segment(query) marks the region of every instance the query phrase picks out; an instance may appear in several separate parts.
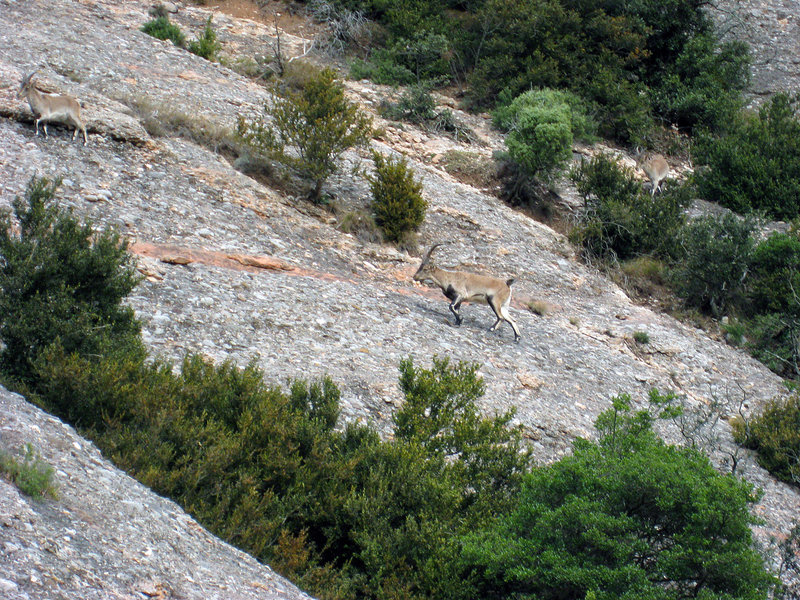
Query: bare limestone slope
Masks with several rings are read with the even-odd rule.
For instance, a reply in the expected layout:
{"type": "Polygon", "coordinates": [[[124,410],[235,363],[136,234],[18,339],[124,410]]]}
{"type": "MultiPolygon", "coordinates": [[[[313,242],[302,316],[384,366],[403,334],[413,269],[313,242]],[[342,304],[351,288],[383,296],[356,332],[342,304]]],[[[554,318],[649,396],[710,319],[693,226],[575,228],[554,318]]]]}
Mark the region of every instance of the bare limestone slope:
{"type": "MultiPolygon", "coordinates": [[[[485,331],[494,319],[486,306],[466,306],[463,327],[452,327],[444,297],[409,280],[420,259],[340,233],[330,218],[235,171],[225,159],[191,142],[175,138],[151,138],[123,103],[146,102],[230,128],[238,115],[256,112],[266,97],[264,89],[239,75],[137,31],[147,17],[148,3],[109,0],[29,2],[0,0],[0,116],[0,175],[0,207],[8,207],[34,174],[63,177],[60,202],[101,225],[114,225],[132,241],[146,279],[129,300],[144,324],[145,341],[153,352],[178,361],[188,351],[243,365],[255,357],[271,381],[283,385],[288,378],[330,376],[342,387],[344,416],[386,428],[399,399],[397,363],[408,355],[427,365],[433,355],[479,363],[488,388],[483,403],[488,412],[515,408],[540,461],[552,461],[568,451],[575,436],[593,436],[592,422],[614,395],[627,391],[640,403],[652,387],[684,394],[691,406],[705,406],[712,398],[746,394],[748,411],[782,391],[781,380],[751,358],[696,329],[632,303],[620,288],[578,261],[564,237],[505,206],[493,196],[457,182],[436,167],[435,155],[453,143],[390,127],[375,148],[409,153],[431,207],[421,233],[423,246],[449,238],[454,244],[441,248],[436,259],[441,265],[516,277],[514,313],[524,336],[518,345],[506,324],[496,334],[485,331]],[[22,74],[45,62],[40,77],[50,86],[82,98],[91,144],[73,145],[62,128],[46,139],[34,137],[28,108],[14,96],[22,74]],[[524,309],[528,299],[545,301],[551,308],[541,317],[524,309]],[[644,346],[630,341],[635,331],[647,332],[651,342],[644,346]]],[[[800,509],[800,493],[775,481],[748,460],[744,475],[767,492],[756,510],[767,519],[759,538],[784,533],[800,509]]],[[[36,442],[43,415],[4,393],[0,447],[10,439],[36,442]]],[[[214,22],[226,52],[266,44],[272,28],[214,13],[214,22]]],[[[369,190],[352,169],[365,164],[366,153],[349,152],[340,173],[329,181],[328,190],[345,206],[367,206],[369,190]]],[[[63,503],[44,509],[14,495],[15,510],[37,514],[27,532],[32,538],[43,527],[58,527],[52,519],[63,503]]],[[[31,583],[23,571],[10,583],[32,598],[48,597],[44,583],[31,583]]],[[[204,23],[207,12],[192,5],[183,7],[176,18],[183,25],[204,23]]],[[[368,110],[382,91],[360,83],[352,91],[368,110]]],[[[230,555],[217,554],[215,570],[238,569],[230,555]]],[[[0,566],[16,560],[2,545],[4,529],[0,529],[0,566]]],[[[114,504],[92,490],[86,502],[108,507],[114,504]]],[[[181,516],[170,524],[180,538],[189,535],[181,516]]],[[[488,153],[498,141],[486,132],[481,152],[488,153]]],[[[71,482],[79,471],[67,465],[58,476],[71,482]]],[[[113,551],[128,552],[125,541],[106,540],[113,551]]],[[[162,548],[168,561],[182,561],[162,548]]]]}

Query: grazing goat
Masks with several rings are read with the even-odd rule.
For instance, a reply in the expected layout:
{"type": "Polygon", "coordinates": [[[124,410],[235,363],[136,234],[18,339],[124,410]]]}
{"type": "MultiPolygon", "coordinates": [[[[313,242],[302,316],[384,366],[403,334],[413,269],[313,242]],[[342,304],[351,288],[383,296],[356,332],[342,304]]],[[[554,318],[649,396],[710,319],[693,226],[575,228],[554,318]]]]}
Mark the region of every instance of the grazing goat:
{"type": "Polygon", "coordinates": [[[644,153],[641,149],[637,148],[636,157],[637,166],[643,169],[652,185],[651,195],[654,196],[661,183],[670,174],[670,167],[663,155],[659,154],[644,153]]]}
{"type": "Polygon", "coordinates": [[[83,133],[84,143],[88,145],[88,138],[85,126],[80,116],[81,108],[77,100],[71,96],[46,93],[37,89],[32,81],[33,73],[23,78],[18,94],[18,98],[27,98],[35,118],[36,136],[39,132],[38,128],[41,120],[46,137],[48,136],[47,121],[59,121],[75,127],[72,138],[74,141],[80,129],[83,133]]]}
{"type": "Polygon", "coordinates": [[[432,246],[425,256],[413,279],[420,282],[429,281],[440,287],[445,296],[451,301],[449,308],[455,317],[457,327],[461,324],[462,318],[459,312],[462,302],[479,302],[488,304],[492,309],[497,319],[489,331],[495,331],[503,321],[508,322],[514,331],[515,341],[518,342],[521,336],[518,327],[508,312],[508,308],[511,298],[511,289],[514,279],[505,280],[493,277],[458,271],[450,271],[434,267],[430,261],[433,250],[443,244],[439,243],[432,246]]]}

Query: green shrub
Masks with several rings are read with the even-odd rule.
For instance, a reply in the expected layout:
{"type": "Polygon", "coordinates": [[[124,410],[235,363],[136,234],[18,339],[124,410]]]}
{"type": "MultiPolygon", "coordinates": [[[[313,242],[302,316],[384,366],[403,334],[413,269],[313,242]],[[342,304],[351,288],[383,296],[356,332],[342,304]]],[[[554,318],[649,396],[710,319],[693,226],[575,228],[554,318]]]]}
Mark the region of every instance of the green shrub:
{"type": "Polygon", "coordinates": [[[800,317],[800,254],[800,238],[796,235],[775,233],[754,248],[747,283],[747,298],[748,312],[758,314],[776,312],[800,317]]]}
{"type": "Polygon", "coordinates": [[[781,480],[800,484],[800,395],[796,392],[787,397],[773,399],[753,418],[746,423],[741,420],[734,422],[734,435],[737,442],[756,451],[759,464],[781,480]]]}
{"type": "Polygon", "coordinates": [[[648,332],[639,331],[635,331],[633,334],[634,341],[640,344],[648,344],[650,340],[648,332]]]}
{"type": "Polygon", "coordinates": [[[696,164],[709,167],[696,170],[695,179],[700,197],[718,203],[740,213],[765,212],[772,217],[789,220],[800,215],[800,119],[798,115],[798,99],[777,93],[767,104],[761,107],[757,115],[747,115],[731,124],[728,131],[719,137],[707,133],[697,137],[693,153],[696,164]]]}
{"type": "Polygon", "coordinates": [[[667,258],[675,254],[678,233],[684,225],[684,209],[689,201],[687,191],[681,188],[667,189],[657,200],[644,192],[640,183],[635,180],[630,168],[620,167],[613,158],[600,154],[571,172],[571,176],[586,203],[578,225],[570,234],[571,239],[582,247],[589,257],[624,260],[645,255],[650,255],[657,258],[667,258]]]}
{"type": "Polygon", "coordinates": [[[60,181],[52,182],[44,178],[32,178],[28,185],[24,199],[17,197],[13,202],[13,211],[20,228],[14,228],[10,212],[0,212],[0,338],[4,345],[0,357],[0,372],[5,376],[23,382],[33,383],[35,361],[50,344],[57,344],[67,352],[85,356],[98,355],[105,347],[137,345],[140,327],[131,308],[121,304],[122,300],[138,283],[133,260],[127,251],[127,245],[116,232],[107,229],[97,234],[90,223],[83,223],[55,203],[54,196],[60,181]]]}
{"type": "Polygon", "coordinates": [[[53,480],[55,469],[43,462],[31,444],[27,444],[24,455],[21,459],[9,453],[0,451],[0,474],[4,474],[25,494],[35,499],[41,499],[45,497],[57,498],[57,488],[53,480]]]}
{"type": "Polygon", "coordinates": [[[667,445],[652,431],[652,418],[646,411],[630,414],[630,397],[614,398],[614,408],[599,415],[596,425],[600,434],[599,442],[576,440],[572,455],[534,471],[526,477],[514,510],[490,528],[466,536],[461,556],[462,572],[472,586],[471,598],[531,598],[555,600],[562,598],[594,598],[600,600],[624,598],[679,599],[689,597],[755,599],[767,599],[777,583],[756,548],[750,527],[758,521],[749,510],[760,497],[749,482],[718,473],[707,457],[696,449],[667,445]]]}
{"type": "Polygon", "coordinates": [[[371,208],[377,225],[383,233],[386,239],[395,242],[401,241],[410,233],[418,230],[424,220],[427,207],[427,203],[422,196],[422,183],[414,179],[414,173],[404,157],[394,158],[387,158],[377,152],[373,152],[373,159],[376,173],[368,178],[372,195],[371,208]]]}
{"type": "Polygon", "coordinates": [[[381,106],[381,114],[386,118],[394,120],[405,120],[414,123],[423,123],[433,119],[436,115],[436,104],[430,92],[430,87],[425,85],[416,84],[408,87],[401,95],[400,99],[395,103],[388,103],[381,106]]]}
{"type": "Polygon", "coordinates": [[[670,277],[677,294],[683,298],[686,304],[708,312],[716,318],[721,318],[730,307],[738,305],[742,300],[746,275],[749,269],[755,244],[752,236],[755,228],[755,223],[749,219],[742,220],[731,214],[726,214],[723,218],[705,217],[692,222],[681,233],[681,246],[683,254],[676,263],[670,277]]]}
{"type": "Polygon", "coordinates": [[[747,45],[743,42],[729,42],[720,45],[714,36],[709,31],[688,39],[680,53],[666,71],[654,75],[651,85],[650,96],[654,111],[666,122],[675,124],[682,128],[698,130],[704,128],[719,132],[724,131],[734,120],[744,104],[742,94],[749,80],[750,57],[747,45]]]}
{"type": "Polygon", "coordinates": [[[170,40],[175,46],[184,47],[185,41],[185,36],[178,26],[170,22],[168,16],[160,16],[146,23],[141,27],[141,31],[151,36],[161,40],[170,40]]]}
{"type": "Polygon", "coordinates": [[[187,48],[190,52],[208,60],[214,62],[218,60],[218,54],[221,46],[217,39],[216,34],[212,26],[212,17],[209,16],[204,28],[202,36],[196,40],[190,41],[187,48]]]}
{"type": "Polygon", "coordinates": [[[272,117],[248,121],[239,117],[238,133],[251,150],[288,166],[313,183],[309,198],[318,203],[321,197],[322,187],[328,176],[336,171],[336,161],[347,148],[368,143],[372,130],[372,119],[345,97],[343,84],[337,79],[333,70],[325,69],[310,75],[300,91],[278,86],[273,87],[274,102],[265,104],[265,116],[272,117]]]}
{"type": "Polygon", "coordinates": [[[574,137],[587,139],[592,135],[593,127],[583,108],[581,101],[575,95],[554,90],[544,89],[529,91],[515,98],[509,105],[497,109],[494,114],[494,121],[497,126],[508,132],[505,142],[510,156],[528,175],[547,178],[555,174],[568,162],[572,155],[572,145],[574,137]]]}

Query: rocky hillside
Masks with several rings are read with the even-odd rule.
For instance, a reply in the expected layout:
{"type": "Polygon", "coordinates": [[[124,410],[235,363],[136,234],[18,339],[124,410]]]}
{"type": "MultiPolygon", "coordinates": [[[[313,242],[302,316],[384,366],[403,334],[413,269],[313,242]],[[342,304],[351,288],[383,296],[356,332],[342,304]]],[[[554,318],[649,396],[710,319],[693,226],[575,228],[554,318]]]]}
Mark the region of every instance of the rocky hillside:
{"type": "MultiPolygon", "coordinates": [[[[245,176],[211,148],[180,137],[150,137],[133,107],[147,106],[152,118],[168,118],[213,131],[233,127],[238,116],[256,113],[267,96],[264,89],[247,78],[138,31],[148,18],[149,2],[105,0],[0,1],[0,207],[8,207],[34,174],[63,177],[59,201],[100,225],[113,225],[129,238],[145,279],[129,300],[144,324],[144,339],[153,353],[176,360],[189,351],[245,365],[253,358],[276,385],[290,378],[329,375],[341,386],[344,418],[386,426],[399,400],[398,362],[409,355],[426,366],[434,354],[479,364],[486,383],[485,409],[490,412],[515,408],[540,461],[551,461],[568,451],[575,436],[593,436],[592,422],[614,395],[627,391],[640,403],[652,387],[684,394],[690,407],[706,407],[712,399],[744,400],[748,412],[782,391],[781,380],[754,360],[702,331],[633,303],[618,286],[578,261],[564,236],[509,208],[485,191],[458,182],[438,167],[442,153],[453,147],[486,155],[503,143],[489,129],[485,118],[459,114],[474,130],[479,141],[467,147],[387,122],[374,148],[408,154],[431,206],[421,232],[421,246],[448,239],[454,242],[439,250],[440,265],[516,277],[514,314],[524,336],[517,345],[508,326],[490,334],[493,315],[486,306],[466,306],[463,326],[454,328],[441,293],[411,283],[419,258],[339,232],[334,216],[245,176]],[[90,136],[89,146],[72,143],[65,129],[52,126],[50,138],[35,137],[29,107],[15,97],[21,77],[38,66],[42,86],[81,98],[90,136]],[[541,316],[526,309],[533,299],[548,307],[541,316]],[[633,343],[634,332],[647,332],[650,344],[633,343]]],[[[0,449],[31,442],[57,470],[60,500],[36,504],[0,481],[0,595],[11,598],[136,598],[153,597],[202,598],[301,597],[284,580],[206,534],[173,504],[157,498],[108,465],[90,444],[11,393],[0,393],[0,449]]],[[[192,37],[211,13],[225,54],[231,57],[269,53],[275,26],[188,3],[173,18],[192,37]]],[[[747,459],[743,474],[766,492],[757,510],[767,521],[758,534],[761,540],[787,532],[800,507],[798,490],[776,482],[747,459]]],[[[350,152],[326,188],[343,211],[368,205],[368,186],[353,171],[368,164],[366,153],[350,152]]],[[[388,91],[362,82],[350,85],[352,97],[370,111],[388,91]]],[[[293,21],[281,41],[288,56],[303,51],[302,23],[293,21]]],[[[722,422],[723,447],[730,447],[728,425],[722,422]]]]}

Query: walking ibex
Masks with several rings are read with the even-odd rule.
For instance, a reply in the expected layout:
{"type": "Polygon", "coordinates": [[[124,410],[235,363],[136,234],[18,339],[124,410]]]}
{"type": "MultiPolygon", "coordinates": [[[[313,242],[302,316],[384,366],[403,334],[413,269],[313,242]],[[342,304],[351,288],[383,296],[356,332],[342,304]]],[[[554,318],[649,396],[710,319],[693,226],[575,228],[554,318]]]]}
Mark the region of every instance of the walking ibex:
{"type": "Polygon", "coordinates": [[[420,266],[412,278],[416,281],[430,281],[439,287],[447,298],[451,301],[449,308],[455,317],[457,326],[461,325],[462,319],[459,311],[462,302],[479,302],[489,304],[497,319],[489,331],[495,331],[503,321],[508,322],[514,331],[515,341],[519,341],[521,336],[518,327],[508,312],[508,308],[511,298],[511,286],[514,282],[514,278],[505,280],[493,277],[458,271],[450,271],[434,267],[430,261],[431,256],[434,249],[444,244],[440,243],[432,246],[424,257],[420,266]]]}
{"type": "Polygon", "coordinates": [[[23,78],[18,94],[18,98],[27,98],[35,119],[36,136],[39,132],[38,128],[41,120],[46,137],[48,136],[47,121],[54,121],[63,122],[76,128],[72,135],[74,141],[80,129],[83,133],[84,143],[88,145],[88,138],[85,126],[80,116],[81,108],[77,100],[71,96],[46,93],[39,90],[32,81],[33,73],[23,78]]]}
{"type": "Polygon", "coordinates": [[[636,148],[636,162],[639,167],[643,169],[652,185],[651,195],[654,196],[661,183],[670,174],[670,167],[663,155],[657,154],[645,153],[640,148],[636,148]]]}

